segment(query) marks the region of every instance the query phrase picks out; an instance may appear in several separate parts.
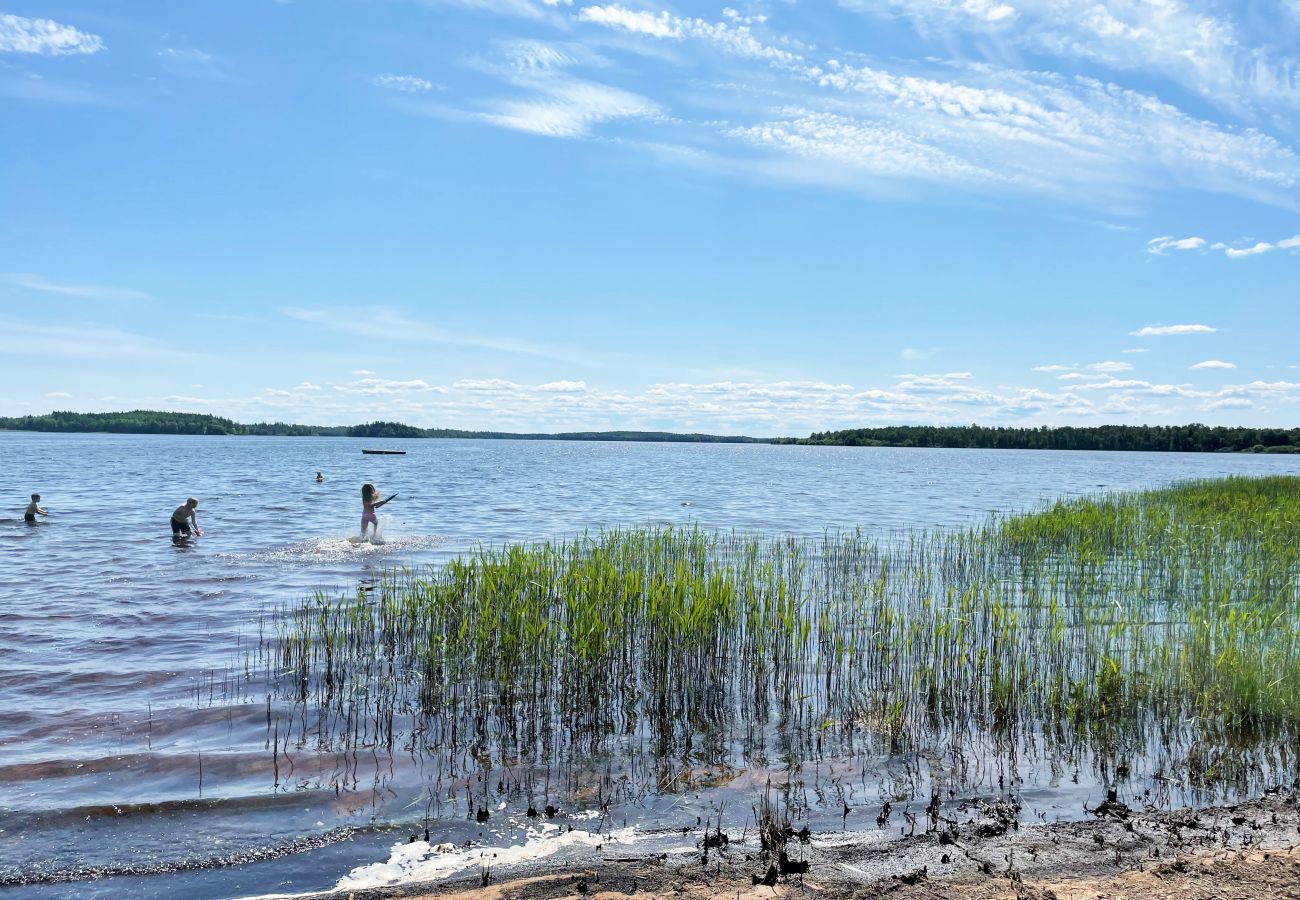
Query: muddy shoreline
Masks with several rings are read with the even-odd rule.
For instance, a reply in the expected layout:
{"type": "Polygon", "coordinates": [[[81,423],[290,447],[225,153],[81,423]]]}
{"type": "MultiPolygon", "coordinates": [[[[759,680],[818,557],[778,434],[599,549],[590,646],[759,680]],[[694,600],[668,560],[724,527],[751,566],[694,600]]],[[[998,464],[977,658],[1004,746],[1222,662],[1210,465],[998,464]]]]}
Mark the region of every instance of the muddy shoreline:
{"type": "MultiPolygon", "coordinates": [[[[888,841],[866,832],[834,832],[805,836],[788,833],[783,843],[764,851],[752,823],[745,831],[719,834],[699,829],[683,836],[683,844],[694,841],[696,853],[636,855],[623,846],[607,851],[599,846],[562,865],[530,864],[489,870],[485,886],[482,873],[434,884],[415,884],[315,894],[319,900],[378,900],[382,898],[459,898],[463,900],[549,900],[561,897],[771,897],[804,893],[827,898],[887,896],[898,900],[1022,898],[1026,900],[1082,900],[1086,898],[1240,898],[1300,897],[1300,796],[1294,788],[1277,788],[1255,801],[1203,809],[1135,810],[1113,800],[1091,811],[1091,821],[1016,825],[1013,805],[993,802],[972,807],[966,814],[888,841]]],[[[899,827],[896,814],[881,829],[899,827]]]]}

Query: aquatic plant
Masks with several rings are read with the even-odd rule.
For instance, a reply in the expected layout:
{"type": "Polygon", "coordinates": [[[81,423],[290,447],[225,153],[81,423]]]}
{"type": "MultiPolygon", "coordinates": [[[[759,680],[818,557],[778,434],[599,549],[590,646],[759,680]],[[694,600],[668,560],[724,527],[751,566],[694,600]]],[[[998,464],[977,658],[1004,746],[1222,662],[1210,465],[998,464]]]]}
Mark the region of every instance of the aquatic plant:
{"type": "Polygon", "coordinates": [[[430,759],[437,780],[509,778],[549,798],[593,791],[596,799],[675,790],[749,766],[796,770],[809,760],[923,756],[932,779],[970,781],[969,758],[1095,766],[1106,778],[1136,769],[1195,790],[1251,790],[1265,779],[1296,775],[1295,740],[1300,734],[1300,580],[1300,478],[1279,477],[1190,482],[1159,490],[1068,500],[957,532],[911,532],[880,540],[857,531],[827,533],[820,541],[672,528],[617,529],[550,542],[477,549],[430,571],[397,570],[348,597],[317,595],[286,611],[259,650],[280,694],[297,710],[295,742],[319,750],[404,749],[430,759]]]}

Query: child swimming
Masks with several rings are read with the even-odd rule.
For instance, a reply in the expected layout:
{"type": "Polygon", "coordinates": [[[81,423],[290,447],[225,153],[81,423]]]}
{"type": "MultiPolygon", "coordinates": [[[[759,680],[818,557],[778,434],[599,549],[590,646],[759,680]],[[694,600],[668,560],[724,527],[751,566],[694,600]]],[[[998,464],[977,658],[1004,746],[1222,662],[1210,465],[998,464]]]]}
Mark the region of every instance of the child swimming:
{"type": "Polygon", "coordinates": [[[199,502],[197,498],[189,497],[186,502],[173,511],[170,521],[173,538],[187,537],[192,534],[202,536],[197,522],[196,511],[199,502]]]}
{"type": "Polygon", "coordinates": [[[374,510],[389,502],[397,496],[397,493],[383,500],[376,500],[378,495],[373,483],[364,483],[361,489],[361,494],[363,506],[363,513],[361,521],[361,539],[365,539],[367,535],[367,530],[370,525],[374,525],[377,533],[379,528],[378,520],[374,510]]]}
{"type": "Polygon", "coordinates": [[[48,512],[39,506],[41,498],[37,492],[31,495],[31,501],[24,513],[24,521],[29,524],[35,524],[37,515],[47,516],[48,512]]]}

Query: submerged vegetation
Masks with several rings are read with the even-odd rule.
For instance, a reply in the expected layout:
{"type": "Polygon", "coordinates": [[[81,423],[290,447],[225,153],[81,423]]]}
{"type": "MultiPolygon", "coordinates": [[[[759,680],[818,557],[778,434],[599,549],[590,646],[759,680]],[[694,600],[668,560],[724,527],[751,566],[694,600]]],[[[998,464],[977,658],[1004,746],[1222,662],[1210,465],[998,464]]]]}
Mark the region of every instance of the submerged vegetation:
{"type": "Polygon", "coordinates": [[[511,778],[554,797],[578,793],[582,771],[599,775],[599,797],[637,797],[748,767],[797,773],[804,764],[847,759],[865,773],[870,760],[906,759],[921,797],[1046,764],[1056,773],[1087,768],[1107,784],[1126,776],[1185,795],[1244,792],[1296,774],[1295,741],[1300,735],[1300,477],[1195,481],[1160,490],[1070,500],[959,532],[902,533],[880,540],[858,532],[827,534],[823,539],[769,538],[679,528],[616,530],[556,542],[478,549],[429,572],[393,571],[372,589],[336,599],[319,594],[287,612],[259,651],[283,698],[298,710],[297,745],[323,750],[407,750],[427,760],[431,778],[511,778]]]}

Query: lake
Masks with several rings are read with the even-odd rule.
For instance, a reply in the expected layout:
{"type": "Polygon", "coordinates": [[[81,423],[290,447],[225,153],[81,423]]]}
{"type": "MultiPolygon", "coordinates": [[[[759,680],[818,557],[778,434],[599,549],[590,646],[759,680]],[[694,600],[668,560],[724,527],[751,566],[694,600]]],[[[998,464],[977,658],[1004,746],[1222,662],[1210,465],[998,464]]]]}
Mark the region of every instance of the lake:
{"type": "MultiPolygon", "coordinates": [[[[884,535],[906,528],[952,528],[1059,497],[1151,487],[1184,479],[1227,475],[1300,474],[1300,456],[834,448],[756,445],[312,438],[244,438],[0,433],[0,483],[8,510],[0,519],[0,737],[0,894],[7,896],[226,896],[327,888],[355,866],[387,859],[389,846],[423,823],[426,810],[412,810],[415,761],[353,766],[351,788],[323,788],[339,761],[302,754],[287,763],[268,748],[268,688],[250,653],[285,606],[317,590],[351,593],[389,567],[437,564],[474,545],[547,539],[613,526],[688,524],[747,533],[812,535],[853,527],[884,535]],[[398,499],[380,511],[387,544],[353,544],[360,517],[359,486],[368,480],[398,499]],[[201,539],[173,545],[166,518],[189,494],[200,498],[201,539]],[[51,515],[34,527],[22,522],[22,508],[33,491],[51,515]],[[365,456],[360,449],[375,446],[407,450],[406,456],[365,456]]],[[[503,808],[488,827],[471,822],[452,804],[436,821],[446,840],[516,838],[524,828],[517,809],[503,808]]],[[[659,803],[650,798],[622,816],[648,828],[692,823],[707,801],[659,803]]],[[[1044,782],[1032,796],[1048,818],[1078,808],[1079,797],[1066,786],[1044,782]]]]}

